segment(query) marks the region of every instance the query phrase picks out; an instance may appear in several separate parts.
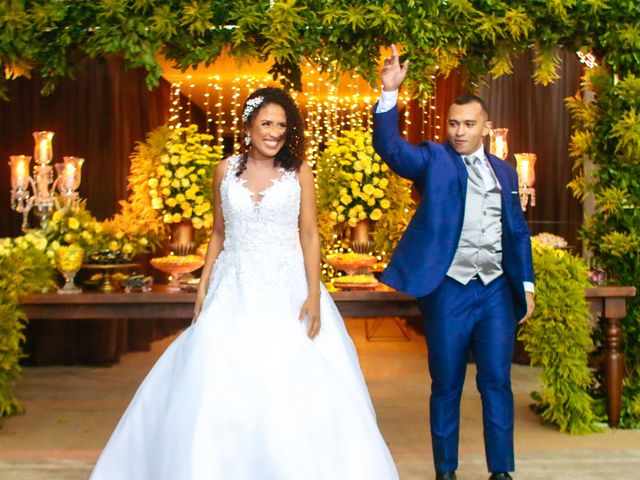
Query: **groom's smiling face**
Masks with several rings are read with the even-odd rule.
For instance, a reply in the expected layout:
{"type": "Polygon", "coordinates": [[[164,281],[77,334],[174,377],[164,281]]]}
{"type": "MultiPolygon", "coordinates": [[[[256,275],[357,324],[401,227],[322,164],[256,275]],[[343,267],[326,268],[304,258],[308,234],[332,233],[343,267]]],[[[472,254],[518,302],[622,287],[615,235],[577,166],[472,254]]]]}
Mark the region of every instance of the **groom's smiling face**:
{"type": "Polygon", "coordinates": [[[468,155],[474,153],[482,144],[484,137],[489,134],[491,126],[486,113],[478,102],[472,101],[465,104],[452,104],[448,112],[447,125],[447,132],[449,141],[456,152],[462,155],[468,155]]]}

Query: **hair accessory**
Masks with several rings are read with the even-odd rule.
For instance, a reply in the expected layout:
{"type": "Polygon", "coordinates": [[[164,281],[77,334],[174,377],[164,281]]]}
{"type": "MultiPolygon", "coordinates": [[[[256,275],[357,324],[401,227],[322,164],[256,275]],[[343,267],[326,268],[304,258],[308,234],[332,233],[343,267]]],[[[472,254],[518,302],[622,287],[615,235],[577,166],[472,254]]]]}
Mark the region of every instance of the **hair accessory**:
{"type": "Polygon", "coordinates": [[[247,122],[248,119],[251,114],[257,107],[261,105],[264,100],[264,96],[257,96],[248,100],[246,103],[246,105],[242,115],[243,122],[247,122]]]}
{"type": "Polygon", "coordinates": [[[244,138],[244,142],[247,147],[250,146],[251,142],[251,137],[248,133],[244,138]]]}

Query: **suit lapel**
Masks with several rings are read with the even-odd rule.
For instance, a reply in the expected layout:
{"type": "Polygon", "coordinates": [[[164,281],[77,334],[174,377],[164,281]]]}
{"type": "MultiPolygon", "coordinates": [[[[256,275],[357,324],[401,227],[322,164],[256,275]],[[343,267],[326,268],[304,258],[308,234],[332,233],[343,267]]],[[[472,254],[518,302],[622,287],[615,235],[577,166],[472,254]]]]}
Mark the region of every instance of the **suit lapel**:
{"type": "Polygon", "coordinates": [[[511,186],[506,175],[506,170],[500,162],[504,161],[490,154],[485,150],[485,154],[492,168],[501,187],[501,193],[503,205],[502,211],[505,218],[509,221],[510,219],[510,210],[509,208],[511,200],[511,186]]]}
{"type": "Polygon", "coordinates": [[[448,141],[445,143],[445,147],[450,154],[449,156],[455,167],[458,175],[459,186],[462,194],[462,199],[463,206],[466,201],[467,183],[468,177],[468,173],[465,166],[461,156],[453,148],[448,141]]]}

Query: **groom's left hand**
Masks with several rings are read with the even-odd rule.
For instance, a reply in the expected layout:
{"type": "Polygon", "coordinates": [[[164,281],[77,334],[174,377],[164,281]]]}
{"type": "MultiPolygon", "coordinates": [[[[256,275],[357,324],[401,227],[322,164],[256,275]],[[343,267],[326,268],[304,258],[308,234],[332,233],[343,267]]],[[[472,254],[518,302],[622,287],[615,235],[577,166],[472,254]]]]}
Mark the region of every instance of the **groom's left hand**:
{"type": "Polygon", "coordinates": [[[519,322],[519,324],[522,324],[528,320],[531,316],[533,312],[535,307],[534,294],[530,292],[526,292],[526,296],[527,310],[526,314],[519,322]]]}

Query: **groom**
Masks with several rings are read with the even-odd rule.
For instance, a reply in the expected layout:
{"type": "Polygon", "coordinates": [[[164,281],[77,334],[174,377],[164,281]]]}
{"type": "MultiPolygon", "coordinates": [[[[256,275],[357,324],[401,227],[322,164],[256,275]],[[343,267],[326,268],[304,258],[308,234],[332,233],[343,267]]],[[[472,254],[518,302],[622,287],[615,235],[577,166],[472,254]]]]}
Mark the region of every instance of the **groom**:
{"type": "Polygon", "coordinates": [[[423,317],[431,378],[430,418],[433,453],[437,480],[455,480],[458,457],[460,402],[469,350],[473,352],[477,370],[476,382],[482,401],[485,450],[490,480],[507,480],[514,469],[513,427],[513,397],[511,389],[510,373],[516,325],[529,317],[533,310],[533,273],[530,237],[520,206],[517,175],[514,167],[485,151],[483,141],[491,128],[486,105],[482,99],[473,95],[461,96],[450,107],[447,119],[448,141],[443,143],[424,142],[417,146],[411,145],[399,135],[397,101],[399,89],[407,73],[408,61],[400,65],[396,48],[392,45],[392,55],[386,59],[381,75],[383,92],[374,112],[373,145],[382,158],[396,174],[413,181],[422,198],[414,215],[382,277],[382,281],[399,290],[417,297],[423,317]]]}

